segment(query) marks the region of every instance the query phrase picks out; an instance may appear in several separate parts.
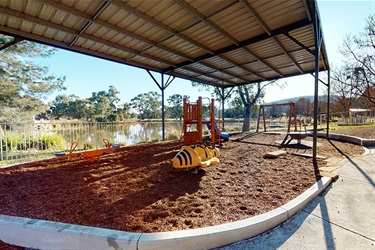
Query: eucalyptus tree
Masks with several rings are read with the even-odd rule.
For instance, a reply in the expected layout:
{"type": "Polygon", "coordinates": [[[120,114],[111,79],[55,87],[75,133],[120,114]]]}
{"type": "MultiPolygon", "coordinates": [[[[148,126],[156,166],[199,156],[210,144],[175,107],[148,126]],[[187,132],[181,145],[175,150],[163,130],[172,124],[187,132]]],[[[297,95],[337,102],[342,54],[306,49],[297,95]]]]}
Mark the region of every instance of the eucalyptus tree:
{"type": "Polygon", "coordinates": [[[190,99],[190,97],[186,95],[175,94],[173,95],[168,97],[167,102],[168,100],[169,107],[168,107],[170,118],[181,118],[183,114],[183,100],[185,97],[188,102],[190,99]]]}
{"type": "Polygon", "coordinates": [[[147,93],[143,93],[139,94],[130,101],[131,107],[139,114],[139,118],[142,119],[153,119],[160,118],[161,116],[161,95],[154,91],[151,91],[147,93]]]}
{"type": "Polygon", "coordinates": [[[78,96],[74,95],[59,95],[51,102],[50,107],[52,117],[56,119],[64,118],[69,119],[85,119],[88,114],[88,105],[89,101],[86,99],[80,99],[78,96]]]}
{"type": "MultiPolygon", "coordinates": [[[[121,100],[116,96],[120,93],[119,92],[115,87],[109,85],[109,89],[107,93],[107,91],[92,92],[92,96],[88,99],[88,113],[90,117],[98,121],[107,121],[109,116],[113,117],[112,116],[117,113],[117,103],[121,100]]],[[[113,120],[112,118],[109,120],[113,120]]]]}
{"type": "MultiPolygon", "coordinates": [[[[242,132],[250,131],[250,120],[252,112],[257,112],[257,108],[265,94],[265,88],[272,84],[278,84],[275,80],[272,81],[267,81],[242,85],[237,86],[232,92],[227,92],[228,102],[232,105],[238,105],[235,109],[239,110],[244,109],[243,115],[243,119],[244,117],[243,123],[242,132]],[[230,102],[231,99],[236,101],[230,102]]],[[[192,82],[192,86],[197,87],[203,88],[208,91],[211,91],[213,97],[215,95],[215,99],[221,101],[221,93],[219,88],[207,85],[204,85],[196,82],[192,82]]],[[[284,85],[279,85],[281,89],[284,85]]]]}
{"type": "MultiPolygon", "coordinates": [[[[38,64],[35,59],[48,57],[54,54],[55,49],[47,46],[27,41],[21,41],[0,51],[1,58],[0,65],[0,105],[3,109],[0,109],[0,121],[21,121],[30,120],[33,116],[46,110],[48,106],[40,100],[45,100],[53,91],[65,89],[64,85],[65,76],[56,76],[49,73],[49,68],[38,64]]],[[[6,45],[14,40],[14,38],[0,34],[0,47],[6,45]]]]}

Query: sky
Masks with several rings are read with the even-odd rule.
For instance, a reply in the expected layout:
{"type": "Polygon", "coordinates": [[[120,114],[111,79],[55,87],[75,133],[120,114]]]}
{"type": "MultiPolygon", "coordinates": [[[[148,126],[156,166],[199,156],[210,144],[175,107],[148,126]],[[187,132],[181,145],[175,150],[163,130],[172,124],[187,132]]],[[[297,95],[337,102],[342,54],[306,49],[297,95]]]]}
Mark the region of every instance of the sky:
{"type": "MultiPolygon", "coordinates": [[[[65,94],[67,95],[74,94],[83,99],[91,96],[92,92],[107,91],[112,84],[119,92],[120,104],[128,102],[139,94],[154,91],[161,93],[158,87],[145,70],[88,56],[59,49],[52,57],[39,61],[43,65],[49,66],[50,72],[58,76],[66,75],[66,80],[65,84],[67,90],[53,93],[45,102],[52,101],[58,95],[65,94]]],[[[351,34],[357,34],[363,31],[365,26],[367,17],[371,14],[375,14],[375,0],[317,0],[323,28],[325,43],[331,67],[337,66],[341,64],[343,59],[339,52],[339,48],[342,44],[345,36],[351,34]]],[[[305,75],[281,79],[282,82],[286,82],[286,86],[282,89],[276,86],[267,86],[264,102],[272,102],[282,99],[307,95],[314,95],[314,78],[310,75],[305,75]]],[[[196,100],[199,96],[210,97],[210,93],[204,91],[200,92],[197,88],[193,88],[190,81],[180,79],[176,78],[165,91],[166,99],[173,94],[189,95],[191,101],[196,100]]],[[[155,78],[160,82],[160,74],[154,73],[155,78]]],[[[319,94],[323,93],[324,85],[321,84],[319,94]]]]}

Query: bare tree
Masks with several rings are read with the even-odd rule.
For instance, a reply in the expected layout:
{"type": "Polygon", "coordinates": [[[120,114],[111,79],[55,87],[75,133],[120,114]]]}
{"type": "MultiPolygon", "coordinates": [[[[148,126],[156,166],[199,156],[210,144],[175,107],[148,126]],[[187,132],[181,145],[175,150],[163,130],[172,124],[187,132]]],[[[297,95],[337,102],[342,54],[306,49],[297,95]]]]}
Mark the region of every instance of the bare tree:
{"type": "Polygon", "coordinates": [[[350,77],[348,78],[346,74],[348,70],[346,64],[342,67],[337,69],[332,72],[331,91],[332,95],[331,100],[334,102],[331,106],[331,112],[338,114],[340,114],[345,117],[349,115],[349,108],[351,108],[355,102],[356,98],[361,97],[361,92],[357,89],[353,83],[353,79],[350,77]]]}
{"type": "Polygon", "coordinates": [[[368,16],[366,25],[363,32],[353,36],[349,35],[344,39],[343,46],[341,49],[341,53],[347,58],[344,63],[345,67],[342,67],[340,71],[336,73],[337,77],[339,72],[342,76],[334,78],[334,79],[343,85],[350,85],[349,88],[352,88],[357,97],[363,97],[375,105],[375,14],[368,16]]]}
{"type": "Polygon", "coordinates": [[[303,98],[299,98],[296,103],[296,111],[298,115],[303,115],[307,117],[308,117],[311,110],[310,109],[310,100],[306,98],[302,97],[303,98]]]}

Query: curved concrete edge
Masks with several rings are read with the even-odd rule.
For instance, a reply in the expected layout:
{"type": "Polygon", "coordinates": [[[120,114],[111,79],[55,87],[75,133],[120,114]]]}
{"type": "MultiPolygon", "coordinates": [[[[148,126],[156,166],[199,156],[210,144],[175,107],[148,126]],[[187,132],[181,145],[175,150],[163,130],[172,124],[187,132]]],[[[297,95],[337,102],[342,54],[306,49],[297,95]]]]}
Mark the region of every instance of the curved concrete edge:
{"type": "Polygon", "coordinates": [[[208,249],[226,245],[256,236],[280,224],[288,219],[298,212],[325,189],[331,182],[331,178],[323,177],[319,181],[296,198],[284,205],[278,208],[263,214],[246,219],[214,226],[203,228],[187,230],[155,233],[133,233],[115,230],[68,224],[64,223],[18,217],[4,215],[0,215],[0,240],[10,244],[26,247],[40,249],[136,249],[140,250],[145,249],[208,249]]]}
{"type": "MultiPolygon", "coordinates": [[[[328,138],[331,139],[342,141],[349,142],[359,145],[364,146],[375,146],[375,139],[366,139],[358,137],[346,135],[339,134],[329,133],[328,138]]],[[[317,133],[317,136],[327,138],[327,137],[326,133],[317,133]]]]}
{"type": "Polygon", "coordinates": [[[10,216],[4,215],[0,215],[0,240],[6,243],[19,246],[36,249],[137,249],[137,242],[141,234],[108,229],[91,227],[57,222],[10,216]]]}
{"type": "Polygon", "coordinates": [[[371,150],[369,148],[365,147],[363,147],[364,151],[363,155],[362,153],[363,156],[367,155],[371,153],[371,150]]]}

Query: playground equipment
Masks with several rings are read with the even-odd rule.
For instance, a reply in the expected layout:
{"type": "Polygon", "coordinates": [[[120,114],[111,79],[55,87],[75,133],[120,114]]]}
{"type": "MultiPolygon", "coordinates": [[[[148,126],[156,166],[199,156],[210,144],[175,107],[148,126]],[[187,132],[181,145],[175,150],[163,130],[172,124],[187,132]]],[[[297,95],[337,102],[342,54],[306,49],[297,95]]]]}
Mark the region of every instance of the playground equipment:
{"type": "Polygon", "coordinates": [[[96,160],[100,160],[100,156],[104,153],[109,153],[113,152],[114,149],[119,147],[121,145],[117,144],[111,145],[109,141],[107,139],[103,139],[103,141],[106,146],[106,148],[93,150],[78,152],[74,152],[78,144],[77,142],[73,142],[70,147],[69,154],[66,154],[62,152],[56,152],[55,155],[57,157],[63,157],[67,156],[70,159],[77,157],[85,159],[90,162],[94,162],[96,160]]]}
{"type": "MultiPolygon", "coordinates": [[[[229,134],[222,133],[218,127],[218,126],[215,122],[214,126],[215,134],[215,141],[222,142],[224,142],[229,141],[229,134]]],[[[208,128],[210,132],[211,130],[212,129],[211,124],[207,124],[207,128],[208,128]]]]}
{"type": "Polygon", "coordinates": [[[217,164],[221,161],[217,158],[221,155],[219,151],[216,147],[208,147],[205,145],[200,144],[200,145],[192,147],[188,146],[183,146],[180,151],[172,160],[173,167],[179,169],[194,169],[194,172],[197,174],[200,168],[205,168],[213,164],[217,164]]]}
{"type": "MultiPolygon", "coordinates": [[[[188,103],[184,97],[183,102],[183,113],[184,117],[183,124],[183,129],[181,135],[180,142],[183,142],[183,146],[180,151],[172,160],[173,167],[179,169],[193,169],[196,174],[200,168],[205,168],[213,164],[218,164],[219,162],[220,151],[215,147],[215,144],[220,144],[224,141],[228,141],[230,135],[222,134],[215,120],[214,105],[214,99],[209,100],[209,120],[203,119],[203,112],[202,97],[199,97],[197,101],[193,103],[188,103]],[[208,129],[210,130],[210,141],[203,142],[203,124],[206,124],[208,129]],[[195,145],[192,147],[188,145],[195,145]]],[[[221,122],[218,118],[217,122],[221,122]]]]}
{"type": "MultiPolygon", "coordinates": [[[[215,120],[214,103],[214,99],[209,100],[209,120],[203,120],[203,110],[202,97],[199,97],[197,101],[192,103],[188,103],[184,97],[183,102],[183,127],[181,135],[180,140],[185,146],[192,145],[196,143],[203,144],[203,124],[206,124],[208,129],[210,130],[211,138],[211,144],[219,143],[219,144],[223,141],[228,141],[230,135],[222,134],[215,120]]],[[[220,123],[221,122],[218,118],[217,122],[220,123]]]]}
{"type": "MultiPolygon", "coordinates": [[[[266,105],[262,105],[260,106],[260,110],[262,113],[263,120],[263,124],[264,132],[266,132],[266,119],[264,109],[266,107],[284,106],[288,106],[287,105],[291,108],[289,110],[288,123],[288,127],[287,131],[289,134],[292,123],[292,118],[293,118],[295,129],[296,132],[297,130],[297,126],[296,119],[297,121],[296,114],[296,109],[294,101],[289,103],[272,104],[266,105]]],[[[256,132],[258,132],[259,131],[260,115],[259,113],[257,124],[257,128],[256,132]]]]}
{"type": "MultiPolygon", "coordinates": [[[[309,134],[306,130],[306,125],[303,119],[297,119],[296,116],[296,107],[294,101],[289,103],[272,104],[266,105],[261,105],[260,108],[262,113],[263,121],[264,132],[266,132],[266,123],[264,109],[266,107],[280,106],[284,106],[289,105],[290,107],[289,112],[288,123],[288,127],[286,136],[282,142],[281,145],[285,145],[289,144],[292,139],[293,140],[293,139],[297,140],[297,144],[301,144],[301,140],[306,138],[309,134]],[[290,131],[292,125],[294,125],[294,131],[290,131]],[[301,127],[303,124],[304,128],[304,132],[301,131],[301,127]],[[291,138],[288,142],[287,140],[288,136],[292,137],[291,138]],[[299,129],[300,131],[297,131],[297,124],[299,125],[299,129]]],[[[258,132],[259,128],[260,118],[260,114],[258,117],[257,128],[256,132],[258,132]]]]}

